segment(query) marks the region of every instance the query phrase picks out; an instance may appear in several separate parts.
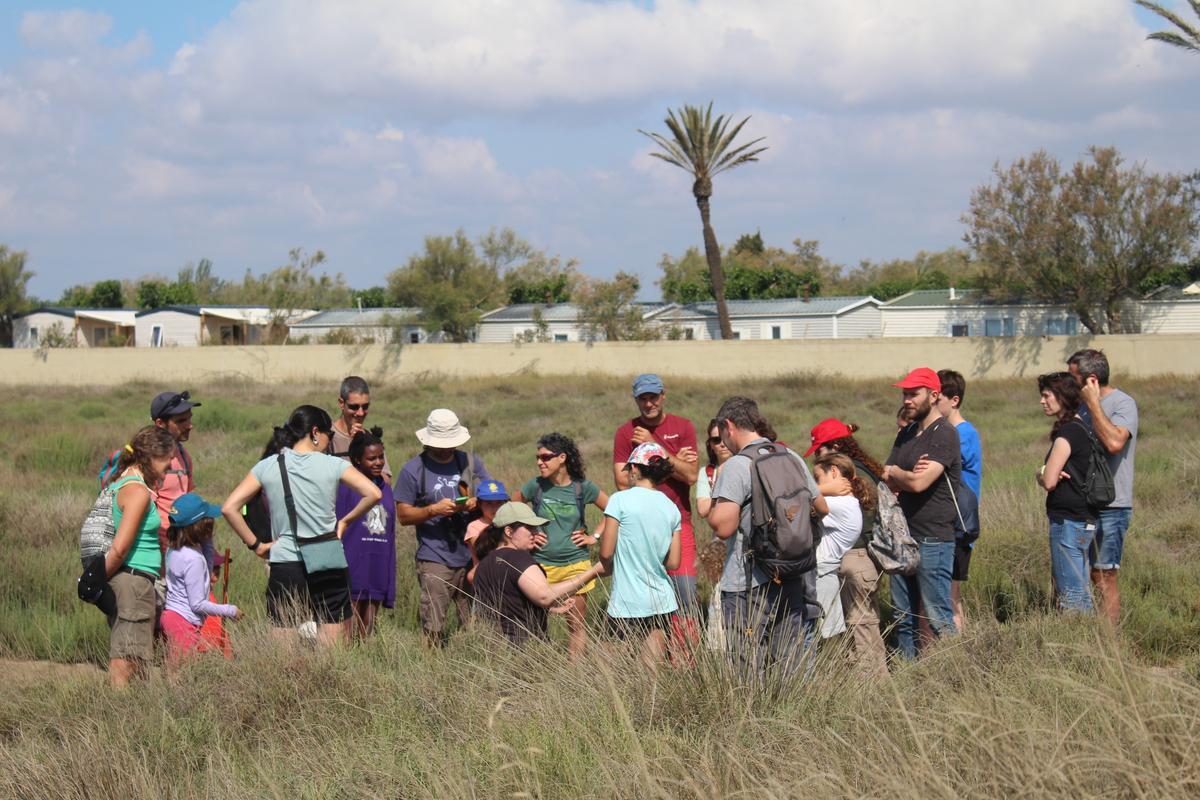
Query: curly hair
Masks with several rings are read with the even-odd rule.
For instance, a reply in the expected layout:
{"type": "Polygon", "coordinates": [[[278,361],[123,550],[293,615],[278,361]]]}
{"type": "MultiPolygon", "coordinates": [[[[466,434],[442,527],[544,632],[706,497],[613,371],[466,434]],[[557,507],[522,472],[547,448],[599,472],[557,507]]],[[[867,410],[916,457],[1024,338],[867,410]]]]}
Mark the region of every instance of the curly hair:
{"type": "Polygon", "coordinates": [[[583,481],[585,477],[585,471],[583,459],[575,443],[570,437],[558,432],[552,432],[538,438],[536,445],[539,448],[544,448],[556,454],[563,454],[565,458],[565,467],[571,479],[575,481],[583,481]]]}
{"type": "Polygon", "coordinates": [[[1039,394],[1048,390],[1055,396],[1060,405],[1060,409],[1055,422],[1051,430],[1049,438],[1053,440],[1061,427],[1071,421],[1076,414],[1081,403],[1080,387],[1074,376],[1069,372],[1060,371],[1041,375],[1037,378],[1039,394]]]}
{"type": "Polygon", "coordinates": [[[379,427],[373,427],[368,430],[359,431],[352,439],[348,447],[347,453],[351,463],[357,467],[361,462],[367,448],[376,445],[384,447],[382,439],[384,431],[379,427]]]}
{"type": "Polygon", "coordinates": [[[876,502],[875,493],[875,487],[869,485],[859,476],[851,459],[848,455],[834,451],[817,458],[814,464],[814,470],[820,470],[825,473],[834,468],[849,481],[852,493],[859,503],[865,513],[874,508],[876,502]]]}
{"type": "Polygon", "coordinates": [[[164,429],[153,425],[149,425],[140,429],[121,452],[117,468],[117,474],[123,474],[129,467],[137,466],[146,484],[152,488],[164,477],[154,469],[153,459],[173,457],[176,451],[177,443],[173,436],[164,429]]]}
{"type": "Polygon", "coordinates": [[[847,425],[852,435],[828,441],[824,446],[844,455],[866,467],[875,476],[881,479],[884,469],[881,464],[864,451],[852,434],[861,429],[856,424],[848,423],[847,425]]]}

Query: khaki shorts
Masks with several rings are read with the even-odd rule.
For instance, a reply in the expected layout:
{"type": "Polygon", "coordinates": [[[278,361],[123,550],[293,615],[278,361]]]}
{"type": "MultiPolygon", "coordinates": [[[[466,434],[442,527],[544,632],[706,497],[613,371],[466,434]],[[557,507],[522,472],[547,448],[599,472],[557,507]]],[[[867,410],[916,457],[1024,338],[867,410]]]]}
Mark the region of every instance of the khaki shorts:
{"type": "MultiPolygon", "coordinates": [[[[568,581],[590,570],[594,564],[586,559],[564,566],[542,565],[547,578],[547,582],[552,585],[568,581]]],[[[575,593],[579,595],[589,593],[597,584],[593,578],[575,593]]]]}
{"type": "Polygon", "coordinates": [[[107,619],[110,629],[110,659],[141,660],[149,661],[153,656],[154,629],[156,612],[156,594],[154,583],[148,578],[126,572],[118,572],[110,578],[109,583],[116,597],[117,613],[107,619]]]}

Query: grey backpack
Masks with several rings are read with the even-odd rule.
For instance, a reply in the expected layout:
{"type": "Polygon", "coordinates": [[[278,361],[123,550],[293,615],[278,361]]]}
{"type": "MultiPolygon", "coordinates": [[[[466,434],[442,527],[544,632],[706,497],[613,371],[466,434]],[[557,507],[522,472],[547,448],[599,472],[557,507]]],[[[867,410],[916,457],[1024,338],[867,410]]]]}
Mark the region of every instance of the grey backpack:
{"type": "Polygon", "coordinates": [[[915,574],[920,564],[919,546],[910,533],[906,518],[891,489],[880,480],[877,484],[877,520],[871,540],[867,544],[868,553],[882,572],[909,576],[915,574]]]}
{"type": "Polygon", "coordinates": [[[81,563],[85,566],[93,556],[106,554],[111,547],[116,532],[113,520],[113,499],[114,493],[111,486],[101,490],[84,520],[80,530],[80,553],[81,563]]]}
{"type": "Polygon", "coordinates": [[[769,579],[777,582],[797,578],[816,567],[814,528],[811,517],[812,496],[803,466],[791,452],[779,444],[760,442],[743,448],[740,454],[751,458],[751,528],[744,545],[748,571],[757,566],[769,579]]]}

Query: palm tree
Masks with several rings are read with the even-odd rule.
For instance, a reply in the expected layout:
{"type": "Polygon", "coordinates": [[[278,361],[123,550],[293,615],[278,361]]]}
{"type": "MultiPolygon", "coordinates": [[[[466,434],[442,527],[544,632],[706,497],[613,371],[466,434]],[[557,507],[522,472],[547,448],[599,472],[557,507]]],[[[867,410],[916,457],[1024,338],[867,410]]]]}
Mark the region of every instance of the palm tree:
{"type": "Polygon", "coordinates": [[[724,114],[712,119],[712,102],[705,109],[685,104],[678,112],[668,108],[668,116],[664,121],[671,134],[671,138],[639,129],[639,132],[653,140],[662,150],[649,154],[685,170],[695,177],[692,189],[701,217],[705,250],[719,321],[722,339],[732,339],[733,335],[726,303],[720,250],[710,220],[710,202],[713,178],[720,173],[754,160],[768,147],[754,147],[765,138],[759,138],[736,147],[731,146],[750,117],[745,118],[729,129],[730,120],[724,114]]]}
{"type": "MultiPolygon", "coordinates": [[[[1183,49],[1200,53],[1200,28],[1189,24],[1180,16],[1169,10],[1159,3],[1148,0],[1135,0],[1136,4],[1152,12],[1173,24],[1179,29],[1180,33],[1165,31],[1152,33],[1146,38],[1164,42],[1183,49]]],[[[1195,14],[1200,18],[1200,0],[1188,0],[1195,14]]]]}

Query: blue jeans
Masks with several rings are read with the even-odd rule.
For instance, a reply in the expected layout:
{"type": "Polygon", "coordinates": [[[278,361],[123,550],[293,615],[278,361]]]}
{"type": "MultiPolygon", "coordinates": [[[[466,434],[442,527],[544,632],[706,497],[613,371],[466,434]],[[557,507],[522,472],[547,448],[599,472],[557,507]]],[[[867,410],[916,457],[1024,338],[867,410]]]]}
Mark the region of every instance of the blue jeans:
{"type": "Polygon", "coordinates": [[[958,633],[954,622],[951,601],[951,583],[955,557],[956,542],[927,539],[919,542],[921,563],[915,575],[910,576],[890,575],[892,602],[897,615],[896,628],[896,643],[900,654],[907,658],[915,658],[917,654],[917,635],[918,625],[916,610],[920,605],[936,637],[952,636],[958,633]]]}
{"type": "Polygon", "coordinates": [[[812,582],[799,578],[781,583],[770,582],[747,591],[721,592],[721,609],[726,631],[726,644],[730,653],[742,669],[761,680],[769,667],[777,666],[786,677],[802,670],[806,676],[811,670],[816,624],[816,619],[806,612],[816,599],[808,597],[812,592],[812,582]]]}
{"type": "Polygon", "coordinates": [[[1125,537],[1131,521],[1132,508],[1114,508],[1110,507],[1100,510],[1093,544],[1089,550],[1089,558],[1092,569],[1104,571],[1119,569],[1121,564],[1125,537]]]}
{"type": "Polygon", "coordinates": [[[1089,577],[1089,551],[1093,543],[1096,530],[1096,522],[1049,519],[1049,540],[1052,572],[1058,609],[1089,613],[1093,611],[1089,577]]]}

